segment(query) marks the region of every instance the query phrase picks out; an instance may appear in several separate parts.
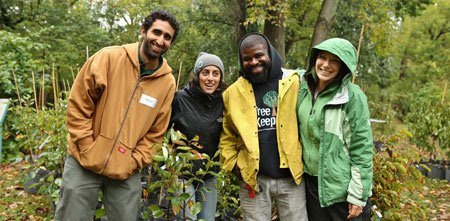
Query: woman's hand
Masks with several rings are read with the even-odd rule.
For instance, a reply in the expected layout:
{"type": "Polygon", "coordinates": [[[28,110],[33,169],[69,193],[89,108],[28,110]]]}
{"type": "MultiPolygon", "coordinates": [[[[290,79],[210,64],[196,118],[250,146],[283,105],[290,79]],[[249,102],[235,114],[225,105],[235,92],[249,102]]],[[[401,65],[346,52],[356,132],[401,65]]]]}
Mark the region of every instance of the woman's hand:
{"type": "Polygon", "coordinates": [[[362,213],[363,207],[359,206],[349,203],[348,202],[349,208],[349,214],[347,218],[348,219],[353,218],[358,216],[362,213]]]}

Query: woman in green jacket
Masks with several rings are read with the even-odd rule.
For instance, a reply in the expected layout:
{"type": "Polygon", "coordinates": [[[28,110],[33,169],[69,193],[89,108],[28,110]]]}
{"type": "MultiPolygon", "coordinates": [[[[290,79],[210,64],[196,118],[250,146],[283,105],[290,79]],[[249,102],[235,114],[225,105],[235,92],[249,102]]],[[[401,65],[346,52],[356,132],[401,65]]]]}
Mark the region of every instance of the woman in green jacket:
{"type": "Polygon", "coordinates": [[[373,143],[367,101],[366,97],[358,86],[350,82],[356,69],[357,55],[356,50],[350,42],[344,39],[335,38],[329,39],[314,47],[311,51],[308,70],[301,77],[301,83],[298,97],[297,110],[301,139],[303,147],[304,177],[306,181],[306,192],[308,216],[310,220],[370,220],[370,205],[369,198],[371,191],[373,168],[372,158],[373,152],[373,143]]]}

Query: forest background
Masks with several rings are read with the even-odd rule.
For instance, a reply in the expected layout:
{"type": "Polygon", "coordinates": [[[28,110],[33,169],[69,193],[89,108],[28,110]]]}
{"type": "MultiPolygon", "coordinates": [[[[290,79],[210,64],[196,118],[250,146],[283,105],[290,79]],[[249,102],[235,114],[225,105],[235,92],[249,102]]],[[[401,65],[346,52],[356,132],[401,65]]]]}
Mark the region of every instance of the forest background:
{"type": "Polygon", "coordinates": [[[373,122],[374,140],[385,140],[401,132],[406,135],[408,144],[424,151],[425,160],[448,160],[450,142],[448,85],[450,64],[450,1],[442,0],[275,0],[71,0],[64,1],[48,0],[0,0],[0,98],[11,98],[10,109],[3,127],[3,152],[1,162],[7,164],[29,159],[35,166],[44,161],[49,170],[62,168],[62,159],[65,153],[64,107],[64,103],[77,72],[88,57],[104,47],[139,41],[139,31],[144,17],[157,8],[165,9],[174,14],[180,24],[179,36],[165,56],[181,89],[191,78],[194,64],[197,54],[202,51],[215,54],[222,58],[225,66],[225,80],[230,84],[239,77],[238,71],[237,44],[240,38],[251,31],[265,33],[284,59],[284,67],[290,69],[304,69],[310,47],[330,37],[339,37],[347,39],[360,51],[355,82],[367,95],[372,119],[380,120],[373,122]],[[39,155],[38,159],[33,159],[33,153],[39,155]]]}

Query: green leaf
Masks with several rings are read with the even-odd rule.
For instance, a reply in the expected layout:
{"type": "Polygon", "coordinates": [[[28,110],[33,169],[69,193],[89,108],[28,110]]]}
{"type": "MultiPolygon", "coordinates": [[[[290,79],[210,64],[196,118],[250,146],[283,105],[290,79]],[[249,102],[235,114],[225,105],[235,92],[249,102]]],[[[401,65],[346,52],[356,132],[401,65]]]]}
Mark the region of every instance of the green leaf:
{"type": "Polygon", "coordinates": [[[177,148],[175,149],[187,151],[193,149],[191,147],[187,146],[177,146],[177,148]]]}
{"type": "Polygon", "coordinates": [[[195,157],[195,155],[191,153],[178,153],[177,156],[181,158],[184,158],[189,160],[195,157]]]}
{"type": "Polygon", "coordinates": [[[150,184],[147,189],[149,191],[147,192],[152,192],[155,188],[159,187],[163,186],[162,185],[161,181],[157,180],[159,181],[155,181],[150,184]]]}
{"type": "Polygon", "coordinates": [[[164,156],[158,155],[154,155],[153,158],[153,160],[157,162],[161,162],[165,160],[164,156]]]}
{"type": "Polygon", "coordinates": [[[167,147],[163,146],[162,148],[164,159],[165,160],[167,160],[169,153],[167,147]]]}
{"type": "Polygon", "coordinates": [[[413,134],[409,131],[404,130],[400,130],[400,133],[402,133],[406,135],[410,138],[413,138],[413,134]]]}
{"type": "Polygon", "coordinates": [[[396,169],[397,167],[398,172],[400,172],[400,175],[404,175],[406,173],[406,169],[403,165],[399,163],[395,163],[396,169]]]}
{"type": "Polygon", "coordinates": [[[423,164],[419,164],[419,166],[425,169],[429,172],[431,172],[431,170],[427,165],[423,164]]]}
{"type": "Polygon", "coordinates": [[[104,208],[100,208],[102,209],[98,209],[95,211],[95,215],[96,219],[99,219],[105,216],[106,216],[106,209],[104,208]]]}
{"type": "Polygon", "coordinates": [[[190,209],[190,213],[193,215],[194,215],[198,214],[201,210],[202,209],[201,204],[202,203],[199,202],[195,203],[192,207],[188,208],[190,209]]]}
{"type": "Polygon", "coordinates": [[[153,211],[152,214],[154,218],[160,218],[164,216],[166,214],[161,210],[157,210],[159,211],[153,211]]]}
{"type": "Polygon", "coordinates": [[[189,199],[190,195],[189,193],[182,193],[182,195],[181,193],[179,197],[178,197],[180,201],[183,201],[189,199]]]}
{"type": "Polygon", "coordinates": [[[53,175],[49,175],[47,179],[48,182],[52,182],[54,179],[53,175]]]}
{"type": "Polygon", "coordinates": [[[155,211],[161,210],[160,209],[157,205],[153,204],[152,204],[149,206],[150,210],[155,211]]]}

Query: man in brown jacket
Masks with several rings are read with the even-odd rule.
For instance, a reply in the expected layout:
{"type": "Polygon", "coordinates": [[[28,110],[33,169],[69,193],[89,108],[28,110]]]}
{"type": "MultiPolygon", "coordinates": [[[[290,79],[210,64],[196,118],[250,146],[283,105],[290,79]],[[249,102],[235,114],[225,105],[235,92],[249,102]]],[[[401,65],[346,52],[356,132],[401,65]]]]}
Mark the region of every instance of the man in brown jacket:
{"type": "Polygon", "coordinates": [[[155,149],[151,145],[161,142],[170,118],[172,101],[174,95],[175,81],[168,63],[162,56],[177,37],[179,25],[174,16],[164,10],[155,10],[145,19],[141,29],[142,42],[104,48],[88,59],[76,78],[68,101],[66,126],[68,130],[69,154],[65,163],[62,185],[55,215],[55,220],[93,220],[99,192],[102,191],[106,211],[109,220],[137,220],[140,205],[141,185],[138,171],[150,163],[155,149]]]}

